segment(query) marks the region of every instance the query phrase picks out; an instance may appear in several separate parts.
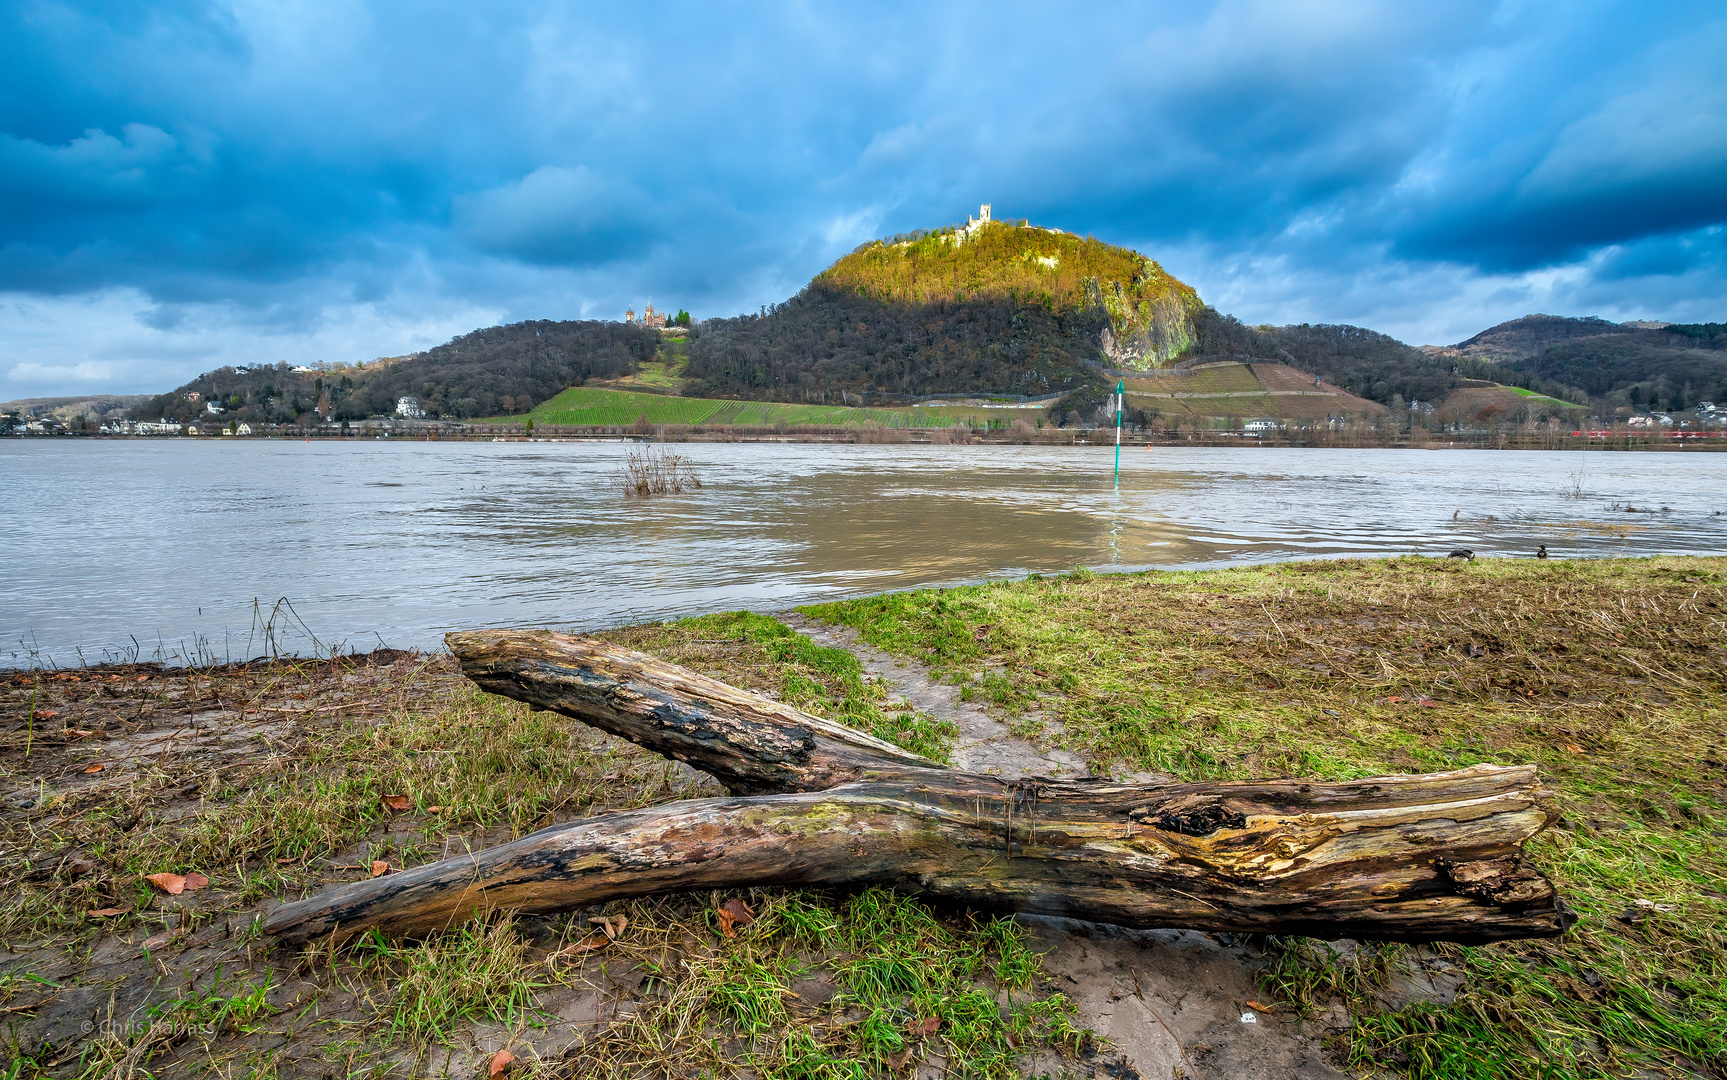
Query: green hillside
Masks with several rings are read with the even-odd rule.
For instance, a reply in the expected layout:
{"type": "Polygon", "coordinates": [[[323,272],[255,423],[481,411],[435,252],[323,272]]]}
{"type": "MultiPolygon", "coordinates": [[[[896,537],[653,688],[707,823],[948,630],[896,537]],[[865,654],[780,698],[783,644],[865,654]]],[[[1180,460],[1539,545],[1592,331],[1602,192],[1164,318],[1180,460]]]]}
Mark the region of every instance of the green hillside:
{"type": "Polygon", "coordinates": [[[1166,365],[1196,345],[1193,318],[1203,305],[1194,290],[1139,253],[1090,238],[1027,224],[989,221],[866,244],[846,256],[815,278],[815,284],[849,289],[882,302],[925,304],[961,302],[987,296],[1034,305],[1059,314],[1100,308],[1108,313],[1109,325],[1101,345],[1114,365],[1139,370],[1166,365]]]}
{"type": "MultiPolygon", "coordinates": [[[[644,417],[649,424],[703,425],[713,427],[738,426],[836,426],[874,424],[888,428],[947,427],[960,422],[976,428],[1005,425],[1017,417],[1040,417],[1043,409],[982,408],[964,405],[905,408],[868,408],[796,404],[673,396],[574,386],[534,409],[529,415],[537,425],[580,427],[629,427],[644,417]]],[[[493,422],[514,422],[525,418],[508,416],[493,422]]]]}

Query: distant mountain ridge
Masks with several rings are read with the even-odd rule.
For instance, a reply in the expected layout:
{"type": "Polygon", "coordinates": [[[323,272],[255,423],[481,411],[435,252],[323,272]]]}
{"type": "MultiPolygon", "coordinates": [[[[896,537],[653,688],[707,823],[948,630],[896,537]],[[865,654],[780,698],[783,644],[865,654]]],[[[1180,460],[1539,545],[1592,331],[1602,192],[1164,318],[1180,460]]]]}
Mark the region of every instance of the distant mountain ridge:
{"type": "MultiPolygon", "coordinates": [[[[523,414],[573,385],[621,385],[653,375],[653,391],[711,398],[851,406],[966,394],[1062,399],[1051,415],[1087,415],[1119,378],[1170,378],[1173,370],[1213,361],[1280,364],[1331,385],[1343,396],[1392,408],[1425,409],[1466,388],[1477,398],[1497,384],[1512,387],[1504,403],[1530,402],[1548,410],[1686,407],[1700,400],[1727,401],[1727,326],[1717,323],[1674,325],[1533,314],[1489,328],[1455,346],[1417,348],[1367,328],[1338,324],[1248,325],[1207,305],[1195,290],[1142,253],[1022,220],[994,220],[985,212],[963,224],[907,233],[862,244],[821,272],[793,297],[753,314],[704,320],[670,344],[653,328],[611,321],[534,321],[476,330],[420,354],[317,374],[283,365],[221,368],[130,410],[135,417],[192,419],[215,399],[228,419],[302,420],[312,411],[338,421],[392,412],[399,396],[414,396],[428,415],[451,419],[523,414]]],[[[1146,400],[1176,400],[1142,387],[1146,400]]]]}

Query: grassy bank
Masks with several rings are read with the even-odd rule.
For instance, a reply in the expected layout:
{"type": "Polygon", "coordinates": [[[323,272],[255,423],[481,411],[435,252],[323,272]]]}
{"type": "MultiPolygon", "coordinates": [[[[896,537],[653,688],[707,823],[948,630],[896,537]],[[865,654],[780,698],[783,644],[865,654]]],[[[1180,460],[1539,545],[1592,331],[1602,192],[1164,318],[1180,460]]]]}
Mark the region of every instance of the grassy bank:
{"type": "Polygon", "coordinates": [[[1085,574],[976,588],[897,594],[810,609],[818,617],[857,627],[871,644],[926,662],[1020,720],[1021,731],[1080,751],[1104,768],[1161,770],[1188,779],[1290,775],[1343,778],[1494,763],[1537,762],[1567,812],[1564,825],[1535,844],[1535,855],[1581,918],[1564,941],[1454,950],[1467,975],[1456,1003],[1386,1013],[1373,1007],[1372,991],[1396,965],[1289,941],[1266,978],[1301,1010],[1341,997],[1355,1007],[1347,1060],[1423,1077],[1727,1076],[1727,637],[1727,559],[1671,559],[1565,562],[1400,559],[1102,578],[1085,574]]]}
{"type": "MultiPolygon", "coordinates": [[[[292,952],[257,937],[254,918],[273,900],[499,842],[562,820],[717,791],[702,775],[558,717],[475,692],[442,658],[383,653],[367,659],[246,665],[197,672],[134,667],[13,674],[0,688],[0,871],[17,886],[0,897],[0,1035],[19,1076],[474,1074],[501,1048],[518,1056],[518,1075],[898,1077],[920,1059],[977,1077],[1084,1068],[1098,1046],[1011,922],[887,895],[748,890],[625,903],[556,917],[499,920],[414,942],[374,938],[292,952]],[[145,878],[146,874],[206,875],[209,885],[169,896],[145,878]],[[717,908],[744,899],[758,920],[725,936],[717,908]]],[[[1029,737],[1079,751],[1102,773],[1151,769],[1190,778],[1284,775],[1351,777],[1495,762],[1538,762],[1567,819],[1532,850],[1581,918],[1564,940],[1442,951],[1464,977],[1456,1001],[1388,1007],[1378,992],[1414,951],[1395,947],[1339,951],[1300,939],[1266,941],[1263,1003],[1310,1014],[1342,1001],[1351,1019],[1330,1044],[1340,1066],[1420,1077],[1727,1076],[1727,559],[1447,562],[1401,559],[1108,577],[1085,574],[868,598],[806,610],[957,683],[1029,737]]],[[[941,757],[954,731],[892,699],[846,651],[818,647],[769,617],[734,613],[613,632],[616,640],[941,757]]]]}
{"type": "Polygon", "coordinates": [[[1043,410],[1034,408],[1028,410],[937,406],[906,408],[850,407],[699,398],[588,387],[572,387],[534,409],[527,416],[499,418],[481,423],[522,423],[531,416],[537,426],[592,427],[628,427],[645,417],[649,424],[718,427],[767,427],[782,426],[837,427],[872,424],[888,428],[948,427],[958,422],[981,428],[991,423],[1001,427],[1019,416],[1040,417],[1043,410]]]}

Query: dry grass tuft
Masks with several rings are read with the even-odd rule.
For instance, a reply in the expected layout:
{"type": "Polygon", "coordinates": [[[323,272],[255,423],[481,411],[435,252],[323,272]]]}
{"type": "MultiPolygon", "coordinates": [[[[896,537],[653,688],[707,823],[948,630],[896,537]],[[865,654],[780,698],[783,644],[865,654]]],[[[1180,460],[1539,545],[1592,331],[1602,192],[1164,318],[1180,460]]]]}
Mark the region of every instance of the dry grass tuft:
{"type": "Polygon", "coordinates": [[[629,452],[619,478],[625,497],[647,497],[682,493],[701,489],[702,485],[689,458],[649,445],[639,452],[629,452]]]}

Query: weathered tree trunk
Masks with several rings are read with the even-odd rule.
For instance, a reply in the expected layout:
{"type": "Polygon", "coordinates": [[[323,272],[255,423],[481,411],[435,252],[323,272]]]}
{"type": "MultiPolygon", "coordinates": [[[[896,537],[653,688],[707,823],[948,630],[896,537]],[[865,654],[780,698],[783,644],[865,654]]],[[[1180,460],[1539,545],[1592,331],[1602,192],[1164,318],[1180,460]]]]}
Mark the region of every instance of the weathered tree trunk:
{"type": "Polygon", "coordinates": [[[908,778],[944,770],[942,766],[879,739],[657,659],[596,640],[542,631],[479,631],[447,634],[446,641],[465,672],[482,689],[567,715],[653,751],[687,763],[710,774],[736,794],[758,794],[824,790],[860,780],[908,778]]]}
{"type": "Polygon", "coordinates": [[[475,632],[447,638],[467,674],[482,686],[576,718],[709,771],[736,791],[784,794],[687,801],[559,825],[487,851],[357,883],[274,910],[264,928],[289,940],[374,927],[420,934],[493,909],[547,912],[662,891],[778,884],[848,887],[875,884],[983,908],[1075,917],[1130,926],[1469,942],[1557,935],[1569,920],[1550,883],[1521,857],[1521,846],[1558,816],[1532,767],[1479,766],[1454,772],[1335,783],[1279,780],[1200,784],[1118,785],[1096,781],[1008,780],[947,770],[885,743],[673,666],[591,640],[534,632],[475,632]]]}

